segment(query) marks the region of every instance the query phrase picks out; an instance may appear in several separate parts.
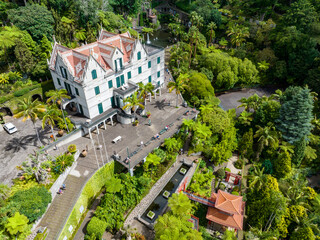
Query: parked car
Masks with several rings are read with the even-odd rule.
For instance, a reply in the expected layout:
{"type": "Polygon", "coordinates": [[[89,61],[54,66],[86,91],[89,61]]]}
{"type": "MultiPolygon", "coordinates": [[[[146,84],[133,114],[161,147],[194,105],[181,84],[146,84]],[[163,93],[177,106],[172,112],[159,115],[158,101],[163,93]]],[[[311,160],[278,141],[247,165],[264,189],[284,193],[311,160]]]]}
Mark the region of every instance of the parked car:
{"type": "Polygon", "coordinates": [[[10,134],[11,134],[17,131],[17,128],[11,123],[8,123],[4,124],[3,128],[10,134]]]}

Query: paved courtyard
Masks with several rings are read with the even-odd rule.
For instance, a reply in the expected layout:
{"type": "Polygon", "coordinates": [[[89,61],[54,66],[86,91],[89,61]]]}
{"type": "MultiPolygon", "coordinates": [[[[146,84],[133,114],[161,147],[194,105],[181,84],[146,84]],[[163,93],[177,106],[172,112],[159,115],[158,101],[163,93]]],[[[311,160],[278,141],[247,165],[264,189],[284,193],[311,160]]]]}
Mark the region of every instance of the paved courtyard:
{"type": "Polygon", "coordinates": [[[238,91],[232,92],[228,92],[217,97],[219,98],[221,102],[220,106],[225,110],[227,110],[235,108],[236,110],[237,115],[241,113],[244,109],[245,108],[236,108],[242,104],[238,102],[242,97],[247,98],[255,94],[256,94],[261,97],[264,95],[269,96],[274,92],[274,89],[260,88],[251,88],[249,89],[243,89],[238,91]]]}
{"type": "MultiPolygon", "coordinates": [[[[16,119],[9,116],[4,117],[6,123],[11,122],[17,127],[18,131],[10,135],[4,129],[0,134],[0,183],[12,185],[12,179],[16,178],[20,171],[15,167],[22,164],[27,159],[28,155],[32,153],[40,147],[41,145],[37,139],[35,131],[32,123],[29,119],[25,122],[22,122],[22,119],[16,119]]],[[[51,132],[50,128],[42,129],[40,120],[36,124],[43,146],[44,145],[49,144],[51,132]]]]}

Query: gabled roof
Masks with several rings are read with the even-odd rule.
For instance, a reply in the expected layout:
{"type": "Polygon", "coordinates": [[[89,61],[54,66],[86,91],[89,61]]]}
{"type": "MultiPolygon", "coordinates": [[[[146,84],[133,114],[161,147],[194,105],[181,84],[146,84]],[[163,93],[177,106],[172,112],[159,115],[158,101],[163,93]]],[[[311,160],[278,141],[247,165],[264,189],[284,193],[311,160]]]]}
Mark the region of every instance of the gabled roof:
{"type": "Polygon", "coordinates": [[[217,196],[215,204],[215,208],[219,209],[226,212],[233,214],[241,214],[242,200],[242,196],[238,196],[230,194],[226,192],[219,190],[217,196]]]}
{"type": "Polygon", "coordinates": [[[123,55],[123,64],[129,63],[131,54],[135,44],[135,39],[131,38],[130,33],[116,34],[107,32],[103,30],[100,33],[99,39],[95,42],[88,44],[84,45],[74,49],[70,49],[61,45],[57,43],[54,45],[49,63],[49,67],[53,70],[55,69],[55,64],[58,53],[62,58],[66,65],[67,65],[70,72],[75,78],[75,80],[79,80],[83,75],[88,62],[90,55],[94,58],[104,71],[112,70],[108,62],[110,62],[115,51],[117,48],[123,55]]]}

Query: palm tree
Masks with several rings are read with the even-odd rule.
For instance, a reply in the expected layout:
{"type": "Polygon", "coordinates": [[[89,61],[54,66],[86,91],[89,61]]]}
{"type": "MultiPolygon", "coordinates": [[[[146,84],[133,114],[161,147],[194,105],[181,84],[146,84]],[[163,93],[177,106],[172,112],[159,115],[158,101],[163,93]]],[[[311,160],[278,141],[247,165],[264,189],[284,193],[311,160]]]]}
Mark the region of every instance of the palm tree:
{"type": "Polygon", "coordinates": [[[205,140],[212,135],[212,131],[209,129],[211,128],[206,125],[207,124],[202,124],[198,122],[199,123],[196,123],[194,128],[195,136],[195,137],[199,139],[198,140],[202,139],[200,140],[205,140]]]}
{"type": "Polygon", "coordinates": [[[278,145],[279,140],[278,139],[278,134],[275,128],[272,124],[268,124],[268,125],[262,128],[261,126],[257,126],[258,129],[255,134],[254,137],[259,139],[258,140],[259,145],[258,148],[256,158],[258,160],[260,155],[263,150],[265,146],[269,146],[273,148],[276,148],[278,145]]]}
{"type": "Polygon", "coordinates": [[[142,104],[141,104],[143,101],[143,99],[138,96],[138,92],[134,92],[134,93],[131,97],[127,97],[124,101],[126,103],[128,103],[121,108],[124,110],[128,108],[130,108],[134,111],[134,115],[136,115],[136,112],[139,107],[141,107],[143,109],[146,107],[142,104]]]}
{"type": "Polygon", "coordinates": [[[186,131],[192,131],[193,127],[195,123],[192,119],[183,119],[183,125],[186,129],[186,131]]]}
{"type": "Polygon", "coordinates": [[[146,159],[145,166],[146,164],[145,168],[148,169],[149,165],[152,165],[151,172],[151,180],[152,178],[153,168],[158,165],[160,164],[161,160],[161,158],[155,154],[151,153],[150,152],[146,159]]]}
{"type": "Polygon", "coordinates": [[[168,151],[169,153],[173,153],[176,150],[178,150],[178,141],[174,138],[168,138],[164,140],[164,145],[168,151]]]}
{"type": "Polygon", "coordinates": [[[254,165],[253,164],[254,170],[252,175],[249,175],[245,177],[249,179],[250,179],[249,188],[256,187],[254,188],[259,189],[263,186],[264,180],[265,182],[264,168],[260,169],[258,166],[254,165]]]}
{"type": "Polygon", "coordinates": [[[176,81],[172,81],[168,83],[169,92],[171,93],[174,89],[175,91],[177,96],[176,103],[176,107],[178,107],[178,98],[180,94],[181,98],[182,98],[181,92],[182,94],[187,86],[185,83],[186,80],[189,79],[189,75],[187,74],[180,74],[176,81]]]}
{"type": "Polygon", "coordinates": [[[176,194],[178,193],[174,193],[169,199],[168,201],[168,205],[172,211],[174,215],[177,215],[181,217],[185,217],[189,218],[191,216],[189,216],[191,212],[192,208],[192,204],[188,197],[184,194],[182,193],[176,194]]]}
{"type": "Polygon", "coordinates": [[[9,83],[9,78],[8,74],[4,73],[3,73],[1,74],[0,75],[0,85],[4,85],[8,83],[9,83]]]}
{"type": "Polygon", "coordinates": [[[114,201],[115,193],[120,192],[122,190],[123,186],[121,183],[121,179],[120,179],[113,177],[106,183],[105,188],[106,186],[106,192],[113,194],[113,203],[114,201]]]}
{"type": "Polygon", "coordinates": [[[56,139],[54,135],[53,128],[55,125],[55,121],[59,121],[61,118],[59,117],[59,113],[57,108],[54,107],[56,106],[51,105],[49,106],[47,106],[46,111],[43,116],[42,121],[42,128],[44,129],[46,124],[48,124],[51,128],[52,134],[54,138],[55,141],[56,139]]]}
{"type": "Polygon", "coordinates": [[[35,101],[32,101],[31,95],[29,98],[25,98],[22,100],[18,100],[17,111],[17,112],[14,116],[15,118],[19,118],[23,117],[22,121],[24,122],[28,119],[31,119],[32,122],[39,142],[41,142],[40,139],[38,132],[35,125],[36,121],[38,120],[40,115],[46,111],[46,109],[44,105],[36,99],[35,101]]]}
{"type": "Polygon", "coordinates": [[[256,132],[254,136],[254,138],[258,138],[258,142],[259,144],[257,154],[257,159],[259,159],[259,156],[263,150],[265,146],[270,146],[275,148],[278,144],[278,138],[276,130],[275,132],[275,127],[269,124],[263,128],[261,126],[257,126],[258,130],[256,132]]]}
{"type": "Polygon", "coordinates": [[[69,132],[69,129],[67,124],[66,121],[64,114],[62,101],[64,100],[62,99],[68,99],[72,98],[68,95],[68,93],[66,89],[62,89],[60,90],[51,90],[45,94],[47,95],[45,96],[49,97],[47,101],[47,103],[54,102],[52,103],[56,103],[61,106],[60,107],[65,124],[68,132],[69,132]]]}
{"type": "Polygon", "coordinates": [[[149,93],[153,96],[154,95],[153,91],[154,87],[150,82],[146,84],[144,84],[141,82],[139,83],[138,84],[139,89],[138,90],[139,94],[139,98],[141,98],[145,101],[144,102],[146,106],[146,99],[149,93]]]}
{"type": "Polygon", "coordinates": [[[227,31],[227,36],[231,36],[231,43],[236,46],[236,48],[240,46],[242,42],[244,42],[246,37],[247,38],[248,38],[250,34],[249,33],[249,29],[248,27],[244,27],[241,25],[234,24],[230,25],[227,31]]]}
{"type": "Polygon", "coordinates": [[[218,28],[217,27],[216,23],[212,22],[210,22],[208,26],[208,29],[210,30],[208,30],[210,38],[208,45],[208,46],[212,45],[212,42],[214,36],[215,38],[215,33],[214,29],[218,28]]]}

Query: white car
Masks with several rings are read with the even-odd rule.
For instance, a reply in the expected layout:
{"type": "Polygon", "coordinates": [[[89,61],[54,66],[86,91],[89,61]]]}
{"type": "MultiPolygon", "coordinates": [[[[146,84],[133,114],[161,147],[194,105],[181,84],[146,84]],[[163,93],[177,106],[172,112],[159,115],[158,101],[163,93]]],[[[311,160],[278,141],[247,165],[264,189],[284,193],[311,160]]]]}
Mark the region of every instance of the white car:
{"type": "Polygon", "coordinates": [[[3,128],[10,134],[11,134],[17,131],[17,128],[11,123],[8,123],[4,124],[3,128]]]}

